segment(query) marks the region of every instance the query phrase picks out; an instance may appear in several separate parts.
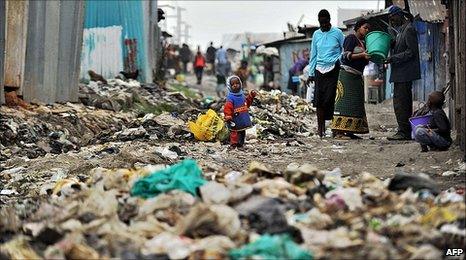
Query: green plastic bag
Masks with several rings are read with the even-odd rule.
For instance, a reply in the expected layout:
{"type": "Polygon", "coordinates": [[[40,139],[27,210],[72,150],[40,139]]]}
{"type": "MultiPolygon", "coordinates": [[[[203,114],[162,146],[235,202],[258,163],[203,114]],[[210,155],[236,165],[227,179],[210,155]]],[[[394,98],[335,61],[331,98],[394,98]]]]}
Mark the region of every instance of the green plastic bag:
{"type": "Polygon", "coordinates": [[[257,240],[238,249],[234,249],[230,250],[229,254],[230,258],[234,260],[239,259],[243,259],[252,258],[253,256],[260,257],[264,259],[301,259],[312,260],[313,258],[311,254],[292,241],[288,235],[263,235],[257,240]]]}
{"type": "Polygon", "coordinates": [[[198,187],[206,183],[206,181],[202,176],[202,172],[195,160],[188,159],[176,164],[151,174],[136,181],[132,187],[131,192],[132,196],[139,196],[145,198],[154,197],[162,193],[177,189],[182,190],[196,196],[198,187]]]}

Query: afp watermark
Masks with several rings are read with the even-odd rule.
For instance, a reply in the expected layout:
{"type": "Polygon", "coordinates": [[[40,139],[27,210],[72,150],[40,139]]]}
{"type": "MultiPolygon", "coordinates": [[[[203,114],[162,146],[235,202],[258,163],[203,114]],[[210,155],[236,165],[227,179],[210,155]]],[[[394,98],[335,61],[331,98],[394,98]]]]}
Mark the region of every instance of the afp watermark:
{"type": "Polygon", "coordinates": [[[460,248],[455,248],[451,249],[447,249],[446,254],[446,256],[461,256],[464,252],[464,250],[460,248]]]}

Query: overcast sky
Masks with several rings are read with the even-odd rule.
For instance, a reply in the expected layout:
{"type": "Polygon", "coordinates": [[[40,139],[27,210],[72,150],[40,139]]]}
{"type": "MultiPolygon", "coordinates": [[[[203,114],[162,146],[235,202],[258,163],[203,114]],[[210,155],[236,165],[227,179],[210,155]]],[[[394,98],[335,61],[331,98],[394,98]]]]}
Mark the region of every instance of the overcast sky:
{"type": "MultiPolygon", "coordinates": [[[[193,47],[200,45],[204,49],[210,41],[214,41],[215,45],[219,45],[223,34],[246,32],[273,32],[280,33],[287,30],[286,22],[291,22],[294,26],[304,13],[304,18],[301,24],[317,24],[317,14],[319,10],[324,8],[328,10],[332,17],[332,23],[337,25],[337,12],[338,8],[370,9],[384,8],[384,0],[372,0],[360,1],[354,0],[340,1],[318,0],[298,1],[260,1],[250,0],[246,1],[216,0],[205,1],[191,0],[162,0],[157,2],[160,7],[166,12],[166,16],[175,15],[177,11],[163,6],[164,5],[179,6],[187,9],[182,12],[182,20],[186,22],[192,26],[189,33],[191,35],[190,44],[193,47]]],[[[167,18],[168,32],[175,34],[175,30],[176,18],[167,18]]],[[[159,24],[163,27],[163,21],[159,24]]]]}

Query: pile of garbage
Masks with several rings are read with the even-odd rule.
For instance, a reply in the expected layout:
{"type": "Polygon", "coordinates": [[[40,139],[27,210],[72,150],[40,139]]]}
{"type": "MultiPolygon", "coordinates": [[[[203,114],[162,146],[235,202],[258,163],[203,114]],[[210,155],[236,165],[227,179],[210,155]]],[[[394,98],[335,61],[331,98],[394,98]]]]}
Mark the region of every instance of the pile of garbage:
{"type": "Polygon", "coordinates": [[[265,91],[260,91],[256,101],[255,101],[250,109],[250,112],[256,125],[255,129],[259,138],[264,139],[286,138],[290,137],[301,136],[311,136],[316,125],[316,121],[313,115],[315,111],[313,107],[305,100],[297,96],[289,95],[278,90],[273,90],[269,92],[265,91]]]}
{"type": "Polygon", "coordinates": [[[157,115],[149,113],[142,117],[138,117],[134,112],[116,112],[97,109],[79,104],[68,104],[40,105],[31,106],[29,109],[0,107],[1,116],[0,123],[0,161],[4,161],[14,157],[26,157],[30,159],[42,156],[48,153],[57,154],[80,150],[84,146],[120,141],[147,140],[188,140],[192,138],[187,129],[185,121],[176,114],[167,112],[157,115]]]}
{"type": "Polygon", "coordinates": [[[85,105],[97,108],[115,111],[130,111],[142,116],[149,113],[158,114],[165,112],[174,112],[181,114],[193,109],[197,109],[201,108],[200,100],[202,99],[202,95],[194,90],[185,87],[181,85],[172,85],[168,89],[162,86],[155,84],[142,84],[135,80],[124,81],[120,79],[109,79],[106,84],[99,82],[91,81],[86,85],[80,85],[80,101],[85,105]]]}
{"type": "Polygon", "coordinates": [[[213,171],[209,165],[200,165],[194,160],[186,159],[172,165],[147,165],[132,169],[112,169],[96,168],[91,171],[88,179],[56,179],[43,186],[41,193],[41,203],[35,210],[26,212],[20,208],[9,206],[0,209],[0,254],[14,259],[43,258],[93,259],[116,257],[127,259],[161,258],[166,259],[215,259],[226,258],[237,259],[252,258],[257,259],[368,258],[375,259],[442,258],[444,248],[463,248],[465,239],[465,215],[464,190],[439,191],[434,182],[426,176],[400,173],[393,178],[382,181],[368,173],[362,173],[356,178],[343,178],[340,169],[322,171],[311,165],[291,163],[281,172],[259,162],[251,162],[247,171],[213,171]]]}
{"type": "Polygon", "coordinates": [[[78,104],[66,103],[68,104],[40,105],[31,105],[29,109],[17,108],[0,107],[1,116],[0,121],[0,162],[15,156],[34,158],[45,155],[47,153],[60,153],[78,149],[82,146],[98,142],[98,135],[105,133],[114,133],[123,129],[135,116],[129,113],[118,113],[102,110],[98,110],[78,104]]]}
{"type": "Polygon", "coordinates": [[[80,85],[80,99],[83,104],[74,104],[70,103],[47,105],[40,104],[30,105],[26,108],[17,107],[13,108],[2,106],[0,110],[2,116],[0,120],[0,161],[4,161],[15,156],[26,157],[31,159],[50,153],[58,154],[78,150],[84,146],[112,141],[129,141],[139,139],[179,139],[191,138],[184,123],[190,118],[200,113],[197,94],[190,92],[183,88],[167,90],[154,84],[141,86],[139,82],[133,80],[125,81],[118,79],[113,79],[104,84],[91,81],[88,85],[80,85]]]}

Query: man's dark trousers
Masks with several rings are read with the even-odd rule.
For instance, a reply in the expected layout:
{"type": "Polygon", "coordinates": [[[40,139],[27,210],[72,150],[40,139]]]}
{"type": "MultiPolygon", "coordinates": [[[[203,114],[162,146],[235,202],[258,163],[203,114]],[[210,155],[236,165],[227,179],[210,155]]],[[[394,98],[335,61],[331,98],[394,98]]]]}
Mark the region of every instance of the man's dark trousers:
{"type": "Polygon", "coordinates": [[[411,127],[409,119],[412,115],[413,111],[412,104],[413,103],[412,96],[412,81],[407,82],[394,82],[394,91],[393,100],[394,110],[396,118],[398,125],[398,132],[402,134],[405,138],[411,138],[411,127]]]}

